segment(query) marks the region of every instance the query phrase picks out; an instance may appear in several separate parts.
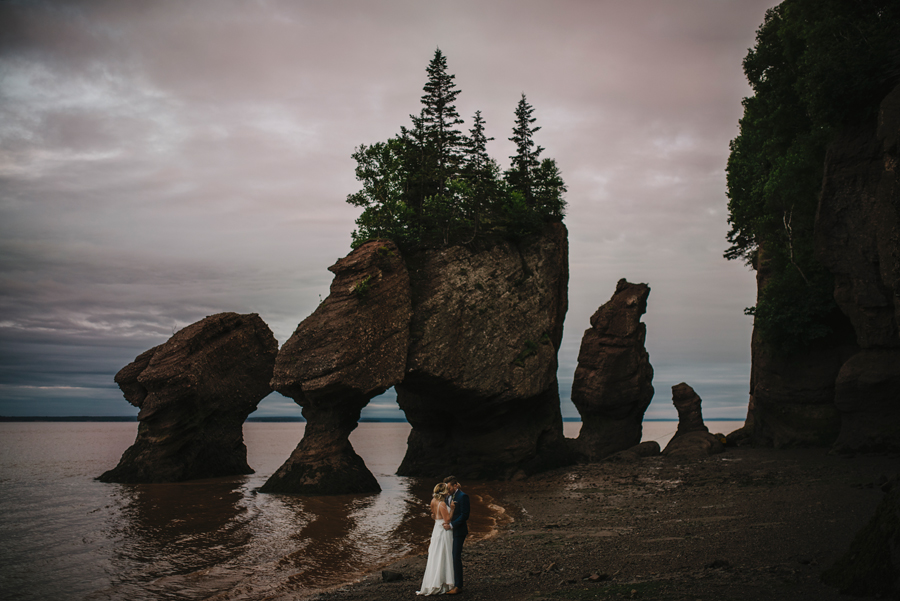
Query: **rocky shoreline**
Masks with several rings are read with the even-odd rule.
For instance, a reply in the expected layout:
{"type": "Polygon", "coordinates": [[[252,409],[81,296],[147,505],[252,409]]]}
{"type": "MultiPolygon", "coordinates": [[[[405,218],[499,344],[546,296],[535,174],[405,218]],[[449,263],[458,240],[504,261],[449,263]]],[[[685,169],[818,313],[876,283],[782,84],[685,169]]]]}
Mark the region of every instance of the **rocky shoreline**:
{"type": "MultiPolygon", "coordinates": [[[[664,600],[729,598],[748,600],[796,599],[845,600],[838,590],[821,583],[821,573],[846,552],[855,534],[868,522],[884,495],[879,484],[897,473],[898,455],[835,456],[822,449],[781,450],[741,447],[694,462],[661,456],[628,462],[603,462],[558,469],[514,482],[482,483],[504,507],[511,519],[500,525],[499,535],[468,544],[465,551],[466,583],[465,598],[490,600],[589,599],[643,598],[664,600]]],[[[388,600],[414,596],[424,571],[426,556],[407,557],[385,568],[402,576],[389,582],[377,571],[360,581],[316,596],[319,601],[388,600]]]]}

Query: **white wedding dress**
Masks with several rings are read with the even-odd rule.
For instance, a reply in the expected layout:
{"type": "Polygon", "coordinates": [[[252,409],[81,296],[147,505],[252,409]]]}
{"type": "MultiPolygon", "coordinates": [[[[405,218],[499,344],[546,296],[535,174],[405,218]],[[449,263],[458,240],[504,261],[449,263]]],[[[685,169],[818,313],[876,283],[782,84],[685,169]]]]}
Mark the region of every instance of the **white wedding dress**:
{"type": "Polygon", "coordinates": [[[454,588],[454,577],[452,551],[453,541],[453,531],[443,529],[443,519],[437,519],[435,523],[428,552],[428,558],[421,588],[416,595],[433,595],[442,594],[454,588]]]}

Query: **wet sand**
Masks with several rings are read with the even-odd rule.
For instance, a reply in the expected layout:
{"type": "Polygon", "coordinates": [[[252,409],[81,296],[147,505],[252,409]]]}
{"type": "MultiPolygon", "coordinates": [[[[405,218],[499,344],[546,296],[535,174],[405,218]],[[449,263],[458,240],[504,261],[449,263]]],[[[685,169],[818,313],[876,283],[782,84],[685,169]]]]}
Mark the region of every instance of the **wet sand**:
{"type": "MultiPolygon", "coordinates": [[[[820,581],[821,573],[846,551],[854,535],[869,520],[883,496],[877,482],[898,472],[900,457],[893,455],[830,456],[824,449],[785,450],[733,448],[722,454],[691,462],[657,457],[626,464],[606,462],[557,470],[516,482],[472,484],[472,490],[488,491],[507,512],[494,537],[465,544],[464,557],[466,588],[459,598],[488,600],[593,599],[643,598],[664,600],[727,599],[755,600],[792,599],[838,600],[848,598],[820,581]]],[[[379,570],[356,582],[315,596],[320,601],[413,599],[424,572],[426,556],[407,557],[385,568],[403,574],[403,580],[385,583],[379,570]]]]}

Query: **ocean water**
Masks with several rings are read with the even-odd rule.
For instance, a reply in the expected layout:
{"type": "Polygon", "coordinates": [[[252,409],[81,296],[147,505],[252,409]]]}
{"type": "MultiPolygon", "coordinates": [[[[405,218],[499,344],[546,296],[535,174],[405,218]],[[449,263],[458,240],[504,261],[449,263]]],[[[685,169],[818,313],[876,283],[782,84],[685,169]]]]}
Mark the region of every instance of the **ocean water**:
{"type": "MultiPolygon", "coordinates": [[[[350,437],[353,444],[383,488],[380,494],[325,497],[261,494],[256,491],[283,462],[303,436],[304,423],[247,423],[243,429],[249,462],[256,474],[175,484],[131,485],[100,483],[93,478],[116,465],[122,453],[134,440],[138,424],[131,422],[0,422],[0,599],[5,601],[63,599],[195,600],[300,599],[322,589],[348,582],[403,556],[425,551],[433,524],[426,507],[434,482],[393,475],[404,455],[408,423],[362,423],[350,437]]],[[[473,538],[488,536],[503,515],[486,484],[465,484],[474,504],[470,524],[473,538]]],[[[647,422],[643,438],[665,444],[677,425],[673,422],[647,422]]],[[[576,437],[581,423],[565,423],[566,436],[576,437]]],[[[741,424],[732,422],[719,429],[711,422],[712,431],[730,431],[741,424]]]]}

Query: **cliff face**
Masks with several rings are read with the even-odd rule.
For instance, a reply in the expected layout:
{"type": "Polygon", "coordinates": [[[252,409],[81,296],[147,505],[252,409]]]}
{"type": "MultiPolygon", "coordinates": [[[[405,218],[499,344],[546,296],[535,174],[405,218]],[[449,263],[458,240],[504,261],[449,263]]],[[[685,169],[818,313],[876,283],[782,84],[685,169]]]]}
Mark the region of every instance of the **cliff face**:
{"type": "MultiPolygon", "coordinates": [[[[900,184],[897,177],[900,140],[900,86],[882,101],[877,121],[845,130],[834,140],[826,156],[823,184],[815,226],[816,255],[835,277],[834,298],[842,313],[835,335],[800,355],[785,356],[771,350],[754,332],[752,353],[751,392],[748,424],[752,429],[754,443],[784,446],[833,444],[836,449],[845,451],[900,449],[900,184]]],[[[757,268],[758,288],[763,289],[768,277],[765,260],[765,249],[761,248],[757,268]]]]}
{"type": "Polygon", "coordinates": [[[882,101],[878,122],[871,125],[847,130],[832,144],[826,158],[826,167],[816,225],[817,256],[829,267],[835,278],[835,300],[852,322],[861,348],[900,348],[898,329],[900,322],[900,232],[897,227],[900,214],[900,183],[898,179],[898,140],[900,136],[900,86],[882,101]]]}
{"type": "Polygon", "coordinates": [[[402,257],[393,242],[377,241],[363,245],[329,268],[335,275],[328,296],[310,316],[301,323],[279,352],[271,387],[299,403],[307,421],[303,438],[287,461],[273,474],[261,489],[265,492],[286,492],[312,494],[334,494],[376,492],[381,489],[374,477],[353,449],[348,438],[357,425],[361,410],[371,399],[402,380],[405,371],[411,312],[409,278],[402,257]]]}
{"type": "Polygon", "coordinates": [[[598,459],[639,444],[641,439],[643,416],[652,399],[654,392],[652,385],[653,370],[645,347],[646,325],[640,321],[646,310],[650,288],[645,284],[632,284],[623,279],[617,283],[615,293],[609,301],[600,307],[590,319],[591,326],[583,336],[572,388],[572,400],[581,415],[583,424],[575,447],[581,457],[589,460],[598,459]]]}
{"type": "Polygon", "coordinates": [[[841,366],[835,384],[835,405],[841,416],[841,427],[836,447],[849,450],[880,449],[900,449],[900,182],[897,177],[900,164],[900,89],[899,85],[881,103],[877,123],[846,130],[835,140],[826,157],[825,174],[816,223],[816,248],[818,256],[834,275],[836,301],[853,325],[860,351],[841,366]]]}
{"type": "MultiPolygon", "coordinates": [[[[755,329],[751,341],[752,358],[748,423],[754,444],[779,448],[802,446],[826,446],[833,443],[839,433],[840,417],[834,403],[835,395],[835,381],[841,366],[858,348],[844,332],[819,343],[805,352],[789,354],[778,352],[762,340],[755,329]]],[[[764,289],[771,275],[764,247],[760,247],[757,260],[757,286],[760,291],[764,289]]]]}
{"type": "Polygon", "coordinates": [[[206,318],[179,331],[166,342],[143,353],[116,375],[115,380],[129,402],[140,408],[138,434],[135,442],[123,455],[118,465],[97,478],[105,482],[172,482],[254,472],[248,465],[242,435],[243,421],[272,390],[269,386],[278,345],[269,328],[256,314],[221,313],[206,318]]]}
{"type": "Polygon", "coordinates": [[[563,224],[552,224],[543,233],[520,244],[498,240],[477,251],[461,246],[417,252],[408,256],[413,309],[406,372],[402,383],[396,387],[399,403],[412,427],[407,453],[398,471],[400,475],[433,477],[450,473],[463,478],[503,478],[522,470],[528,472],[562,461],[564,445],[556,375],[557,357],[567,305],[568,261],[567,233],[563,224]]]}

